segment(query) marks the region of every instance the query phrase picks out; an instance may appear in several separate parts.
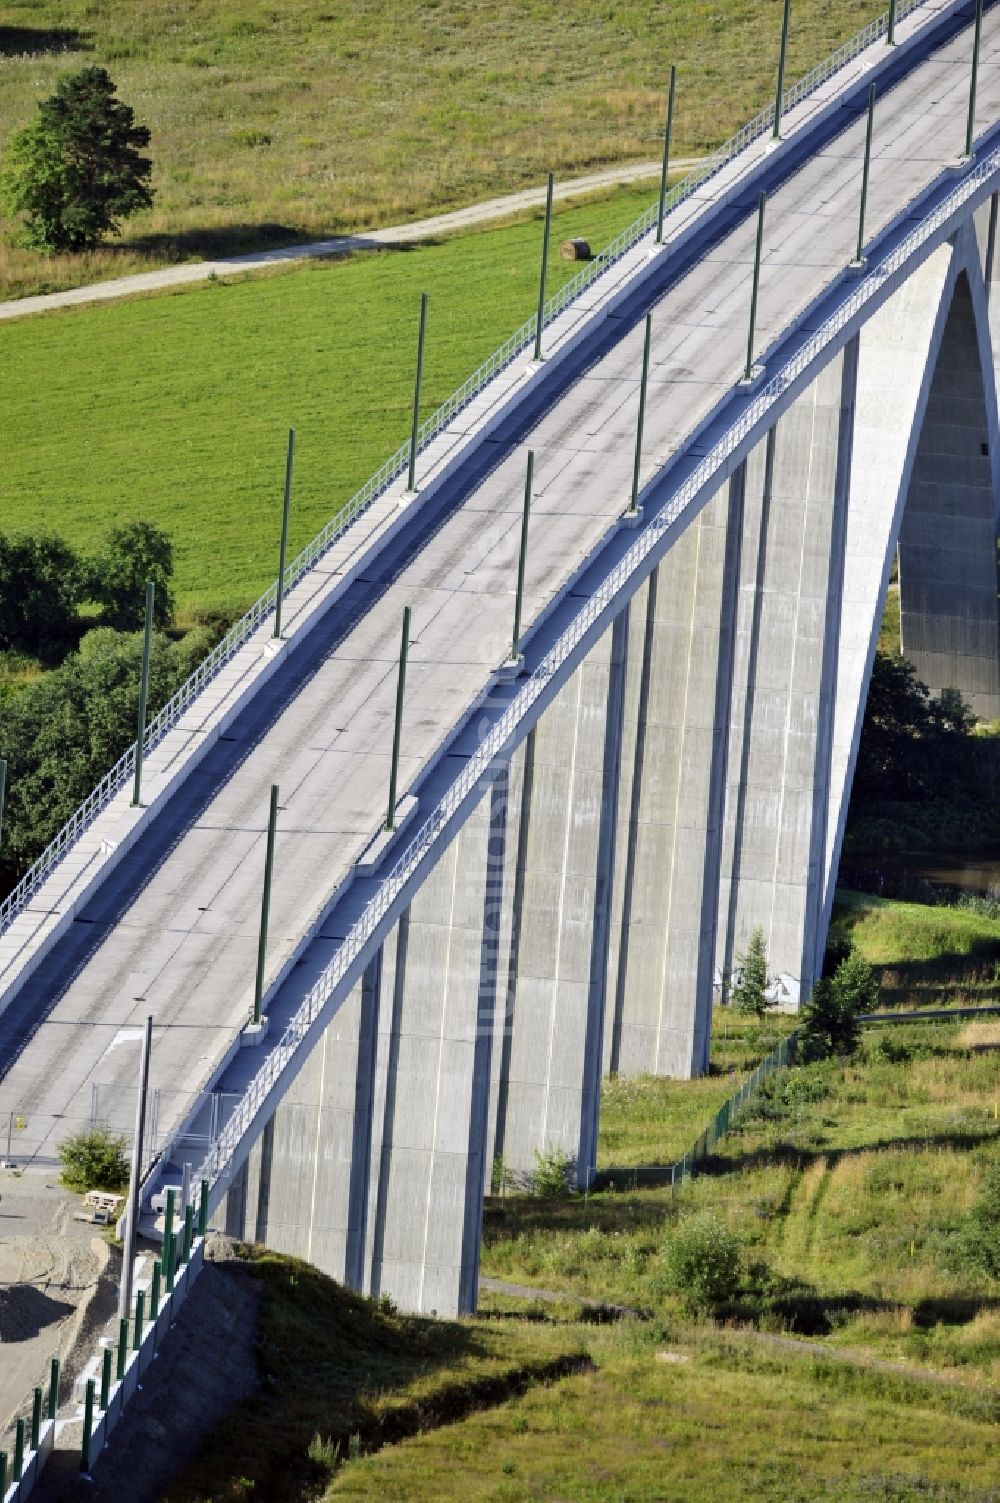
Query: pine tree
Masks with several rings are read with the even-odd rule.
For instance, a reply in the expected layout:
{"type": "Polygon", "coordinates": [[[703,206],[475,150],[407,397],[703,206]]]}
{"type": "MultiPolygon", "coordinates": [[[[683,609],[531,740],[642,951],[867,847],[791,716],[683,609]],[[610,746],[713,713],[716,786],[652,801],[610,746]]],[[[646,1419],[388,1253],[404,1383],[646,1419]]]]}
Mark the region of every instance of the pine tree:
{"type": "Polygon", "coordinates": [[[757,926],[752,933],[746,952],[737,957],[736,978],[730,993],[731,1004],[738,1013],[762,1017],[768,1005],[767,989],[769,980],[768,976],[766,944],[763,929],[757,926]]]}
{"type": "Polygon", "coordinates": [[[117,233],[122,219],[152,204],[151,161],[139,153],[149,142],[149,128],[135,125],[133,109],[116,98],[116,87],[105,69],[93,66],[60,81],[55,94],[40,104],[38,118],[13,137],[0,181],[0,202],[7,214],[25,214],[24,244],[43,251],[78,251],[95,245],[105,233],[117,233]]]}

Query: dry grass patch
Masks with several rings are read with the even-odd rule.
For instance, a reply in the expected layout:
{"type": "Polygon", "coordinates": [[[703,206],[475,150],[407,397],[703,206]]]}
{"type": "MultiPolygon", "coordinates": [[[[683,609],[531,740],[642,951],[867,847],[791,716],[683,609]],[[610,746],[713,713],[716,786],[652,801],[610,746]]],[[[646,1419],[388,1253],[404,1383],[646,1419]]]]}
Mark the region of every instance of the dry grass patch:
{"type": "MultiPolygon", "coordinates": [[[[96,0],[16,0],[0,7],[0,35],[0,149],[64,73],[92,63],[104,64],[151,133],[156,200],[151,211],[131,221],[121,245],[87,258],[42,259],[7,245],[0,262],[0,295],[19,295],[174,261],[395,223],[543,181],[547,169],[564,176],[659,154],[668,66],[678,65],[677,154],[699,154],[731,134],[772,97],[782,0],[722,0],[685,6],[673,0],[597,0],[440,3],[436,0],[399,0],[390,7],[356,0],[288,0],[278,8],[269,0],[129,0],[127,7],[96,0]]],[[[794,10],[787,79],[796,79],[885,7],[880,0],[814,0],[794,10]]]]}

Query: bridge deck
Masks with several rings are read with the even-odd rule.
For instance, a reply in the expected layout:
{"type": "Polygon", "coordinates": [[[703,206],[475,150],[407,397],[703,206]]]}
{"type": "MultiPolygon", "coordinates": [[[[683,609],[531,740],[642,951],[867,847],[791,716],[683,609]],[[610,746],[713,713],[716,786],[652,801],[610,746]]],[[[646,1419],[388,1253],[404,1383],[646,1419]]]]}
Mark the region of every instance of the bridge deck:
{"type": "MultiPolygon", "coordinates": [[[[414,609],[399,788],[404,792],[445,743],[509,651],[526,449],[535,449],[536,463],[524,620],[528,629],[557,598],[622,512],[631,480],[642,326],[608,320],[595,359],[528,430],[488,439],[442,499],[388,545],[212,750],[0,1019],[0,1055],[13,1060],[0,1083],[0,1122],[13,1110],[28,1119],[15,1150],[46,1164],[65,1130],[90,1118],[93,1086],[100,1086],[98,1114],[124,1130],[131,1122],[135,1050],[115,1047],[119,1032],[153,1012],[157,1027],[151,1081],[160,1091],[159,1135],[180,1123],[205,1082],[213,1077],[248,1015],[252,994],[269,785],[282,788],[268,973],[273,980],[371,841],[385,814],[400,627],[404,603],[414,609]]],[[[650,479],[698,428],[741,374],[745,350],[757,194],[746,193],[739,223],[682,273],[656,304],[642,476],[650,479]]],[[[769,197],[760,295],[759,350],[797,321],[854,254],[865,122],[856,118],[769,197]]],[[[869,237],[896,219],[962,149],[971,43],[967,30],[919,65],[878,102],[868,213],[869,237]]],[[[1000,119],[1000,9],[985,19],[978,111],[980,125],[1000,119]]],[[[490,403],[476,404],[454,430],[460,434],[490,403]]],[[[710,193],[683,214],[711,214],[710,193]]],[[[385,507],[358,524],[368,531],[387,515],[385,507]]]]}

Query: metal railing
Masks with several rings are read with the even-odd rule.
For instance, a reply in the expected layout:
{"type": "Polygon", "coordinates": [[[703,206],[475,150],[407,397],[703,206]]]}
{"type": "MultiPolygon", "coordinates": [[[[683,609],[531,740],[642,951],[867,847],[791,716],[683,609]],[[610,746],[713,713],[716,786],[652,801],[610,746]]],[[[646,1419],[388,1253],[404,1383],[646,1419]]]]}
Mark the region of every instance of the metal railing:
{"type": "Polygon", "coordinates": [[[299,1046],[332,993],[358,959],[452,817],[478,785],[487,790],[492,767],[502,756],[546,686],[617,599],[667,531],[719,476],[734,453],[770,415],[777,421],[777,410],[789,386],[813,364],[879,292],[886,280],[913,258],[942,225],[1000,171],[1000,151],[995,151],[965,178],[882,262],[872,268],[835,312],[761,389],[710,453],[704,457],[659,515],[652,519],[598,589],[593,593],[468,761],[465,768],[412,840],[346,935],[336,955],[306,995],[275,1048],[250,1083],[240,1105],[197,1173],[214,1183],[228,1158],[232,1155],[271,1088],[299,1046]]]}
{"type": "MultiPolygon", "coordinates": [[[[11,925],[67,851],[135,774],[136,744],[132,745],[84,800],[0,906],[0,935],[11,925]]],[[[276,584],[270,586],[220,641],[147,726],[143,742],[146,757],[186,712],[193,700],[250,639],[276,608],[276,584]]],[[[294,559],[286,573],[286,595],[367,508],[405,472],[409,454],[409,442],[403,443],[294,559]]],[[[537,322],[532,316],[496,350],[418,427],[418,451],[422,451],[489,383],[531,345],[537,322]]],[[[656,225],[656,203],[616,237],[602,252],[546,301],[543,323],[549,326],[589,285],[627,255],[656,225]]],[[[668,212],[689,198],[749,145],[773,130],[775,105],[771,103],[669,191],[666,201],[668,212]]],[[[789,111],[888,32],[888,12],[870,23],[784,93],[783,113],[789,111]]],[[[904,0],[897,6],[897,23],[922,6],[927,0],[904,0]]]]}

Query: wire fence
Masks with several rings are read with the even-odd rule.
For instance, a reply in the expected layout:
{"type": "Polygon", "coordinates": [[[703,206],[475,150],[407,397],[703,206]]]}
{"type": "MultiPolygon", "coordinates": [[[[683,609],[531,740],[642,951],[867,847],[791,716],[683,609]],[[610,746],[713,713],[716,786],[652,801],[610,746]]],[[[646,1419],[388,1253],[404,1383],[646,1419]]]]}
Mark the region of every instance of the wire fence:
{"type": "Polygon", "coordinates": [[[708,1159],[748,1102],[755,1094],[765,1080],[778,1071],[786,1068],[795,1061],[797,1034],[793,1032],[784,1038],[773,1051],[762,1060],[752,1073],[723,1105],[690,1149],[669,1168],[672,1193],[696,1173],[698,1166],[708,1159]]]}
{"type": "MultiPolygon", "coordinates": [[[[85,799],[0,905],[0,935],[14,922],[67,851],[134,776],[137,745],[133,743],[85,799]]],[[[194,699],[234,657],[275,610],[278,585],[272,584],[218,643],[146,727],[142,755],[147,756],[179,721],[194,699]]],[[[408,462],[409,444],[402,444],[291,562],[286,573],[286,595],[343,535],[349,526],[403,474],[408,462]]],[[[534,337],[536,322],[532,316],[496,350],[418,427],[418,452],[422,452],[450,421],[528,348],[534,337]]],[[[628,254],[656,225],[659,204],[653,204],[574,277],[546,301],[542,326],[548,327],[587,288],[628,254]]],[[[687,200],[752,143],[774,130],[775,107],[773,102],[667,192],[666,204],[668,212],[687,200]]],[[[791,110],[888,32],[888,12],[871,22],[783,94],[783,112],[791,110]]],[[[925,4],[927,0],[904,0],[897,8],[897,23],[925,4]]]]}
{"type": "Polygon", "coordinates": [[[247,1093],[198,1173],[214,1182],[276,1081],[291,1060],[333,992],[353,968],[456,813],[476,791],[487,792],[493,770],[501,761],[552,679],[572,660],[583,642],[628,594],[631,580],[644,577],[643,565],[659,546],[665,533],[719,481],[735,453],[758,431],[763,432],[776,417],[790,385],[833,351],[847,328],[880,296],[886,282],[918,255],[939,229],[1000,172],[1000,150],[986,158],[882,261],[872,268],[833,314],[762,388],[710,453],[705,456],[660,513],[648,523],[600,587],[594,591],[474,753],[439,804],[408,845],[344,939],[332,961],[316,981],[247,1089],[247,1093]]]}

